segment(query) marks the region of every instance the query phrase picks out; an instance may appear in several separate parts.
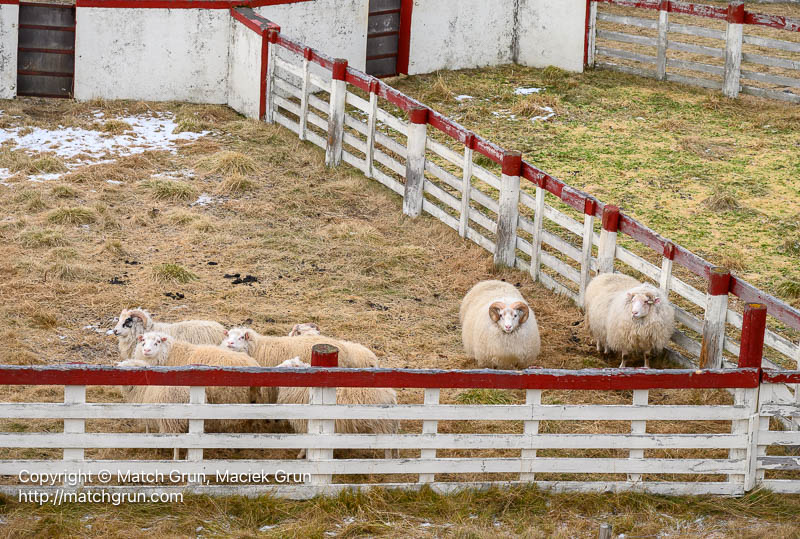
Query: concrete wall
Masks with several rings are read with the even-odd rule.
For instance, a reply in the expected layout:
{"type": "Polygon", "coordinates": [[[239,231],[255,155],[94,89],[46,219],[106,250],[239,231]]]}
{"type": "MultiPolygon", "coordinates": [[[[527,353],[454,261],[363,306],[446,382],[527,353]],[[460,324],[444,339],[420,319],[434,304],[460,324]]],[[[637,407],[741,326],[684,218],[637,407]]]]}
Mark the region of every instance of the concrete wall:
{"type": "Polygon", "coordinates": [[[238,112],[250,118],[259,118],[261,102],[261,84],[262,36],[235,19],[231,17],[231,23],[228,75],[228,105],[238,112]]]}
{"type": "Polygon", "coordinates": [[[512,62],[512,46],[514,35],[514,18],[515,0],[415,0],[412,15],[411,36],[409,56],[409,74],[427,73],[443,69],[457,69],[504,64],[512,62]]]}
{"type": "Polygon", "coordinates": [[[228,10],[190,9],[147,9],[77,8],[75,98],[81,100],[96,98],[148,100],[176,100],[200,103],[227,103],[228,50],[230,39],[231,17],[228,10]]]}
{"type": "Polygon", "coordinates": [[[366,62],[366,47],[369,0],[316,0],[312,2],[259,7],[255,9],[258,14],[281,26],[281,33],[293,40],[301,42],[334,58],[346,58],[351,66],[364,71],[366,62]]]}
{"type": "Polygon", "coordinates": [[[18,41],[18,15],[19,5],[2,4],[0,7],[0,99],[10,99],[16,97],[17,87],[17,63],[18,41]]]}
{"type": "Polygon", "coordinates": [[[571,71],[581,72],[583,68],[586,0],[519,0],[516,62],[522,65],[534,67],[546,67],[551,65],[571,71]]]}

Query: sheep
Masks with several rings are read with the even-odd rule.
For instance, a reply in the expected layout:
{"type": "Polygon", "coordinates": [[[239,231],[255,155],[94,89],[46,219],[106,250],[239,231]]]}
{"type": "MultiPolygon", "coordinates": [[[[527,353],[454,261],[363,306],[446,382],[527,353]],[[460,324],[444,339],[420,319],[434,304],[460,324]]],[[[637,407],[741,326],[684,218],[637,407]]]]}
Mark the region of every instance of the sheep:
{"type": "Polygon", "coordinates": [[[496,280],[481,281],[473,286],[463,299],[460,307],[459,316],[462,327],[462,340],[466,354],[474,358],[481,368],[522,369],[531,366],[539,355],[541,344],[538,327],[535,315],[520,292],[511,284],[496,280]]]}
{"type": "Polygon", "coordinates": [[[605,273],[594,278],[587,287],[585,304],[586,322],[589,331],[596,344],[598,352],[606,353],[613,351],[621,354],[620,369],[626,366],[625,356],[638,352],[643,352],[645,368],[649,368],[650,353],[660,353],[668,343],[674,331],[674,310],[663,291],[649,284],[643,284],[628,275],[605,273]]]}
{"type": "Polygon", "coordinates": [[[113,329],[113,333],[118,339],[118,347],[121,360],[132,359],[137,343],[137,337],[147,332],[159,332],[169,335],[186,342],[197,344],[217,344],[224,336],[224,327],[217,322],[204,320],[191,320],[173,323],[154,322],[150,313],[143,309],[123,309],[116,325],[113,329]]]}
{"type": "Polygon", "coordinates": [[[300,324],[295,324],[292,329],[287,336],[314,335],[320,335],[321,333],[319,328],[317,324],[313,323],[304,323],[300,324]]]}
{"type": "MultiPolygon", "coordinates": [[[[337,404],[397,405],[397,400],[396,392],[390,388],[367,388],[341,387],[336,390],[337,404]]],[[[335,424],[335,433],[362,434],[370,433],[381,434],[396,434],[399,430],[399,424],[398,420],[360,419],[336,419],[335,424]]],[[[280,387],[278,391],[277,404],[309,404],[309,387],[280,387]]],[[[288,422],[292,430],[297,433],[308,433],[307,419],[289,419],[288,422]]],[[[277,367],[286,368],[308,368],[312,366],[296,357],[280,363],[277,367]]],[[[385,458],[399,457],[398,450],[386,449],[385,458]]],[[[302,449],[296,458],[304,458],[307,450],[302,449]]]]}
{"type": "MultiPolygon", "coordinates": [[[[259,367],[258,362],[244,354],[221,349],[217,346],[203,345],[196,345],[177,340],[173,337],[158,332],[149,332],[139,337],[134,360],[143,362],[151,366],[183,366],[195,364],[213,366],[236,367],[259,367]]],[[[239,387],[211,386],[206,389],[206,401],[210,404],[246,404],[267,402],[267,393],[261,387],[239,387]]],[[[251,429],[257,423],[253,420],[208,420],[206,424],[207,431],[221,431],[240,432],[251,429]]],[[[180,393],[181,398],[180,402],[188,402],[188,388],[184,393],[180,393]]],[[[188,424],[185,420],[179,424],[180,432],[185,432],[188,424]]],[[[169,398],[174,398],[177,393],[172,393],[169,398]]],[[[173,400],[160,402],[177,402],[173,400]]]]}

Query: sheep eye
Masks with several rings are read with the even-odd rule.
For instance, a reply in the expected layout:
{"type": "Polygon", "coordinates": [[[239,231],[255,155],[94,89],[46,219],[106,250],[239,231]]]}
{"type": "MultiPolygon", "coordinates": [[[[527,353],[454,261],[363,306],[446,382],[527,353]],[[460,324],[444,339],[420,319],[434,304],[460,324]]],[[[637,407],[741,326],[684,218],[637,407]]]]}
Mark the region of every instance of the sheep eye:
{"type": "Polygon", "coordinates": [[[649,300],[645,303],[652,305],[654,302],[653,300],[649,300]]]}
{"type": "Polygon", "coordinates": [[[123,324],[123,327],[131,327],[132,323],[133,322],[131,317],[128,317],[123,324]]]}

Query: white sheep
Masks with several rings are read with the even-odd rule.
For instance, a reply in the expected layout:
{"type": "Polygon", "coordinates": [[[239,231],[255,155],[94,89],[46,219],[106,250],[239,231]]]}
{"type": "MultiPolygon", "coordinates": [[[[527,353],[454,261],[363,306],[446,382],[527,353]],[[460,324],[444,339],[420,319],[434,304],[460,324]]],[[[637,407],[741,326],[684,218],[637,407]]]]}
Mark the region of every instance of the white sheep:
{"type": "Polygon", "coordinates": [[[321,333],[318,325],[314,323],[304,323],[300,324],[295,324],[292,329],[287,336],[315,335],[320,335],[321,333]]]}
{"type": "MultiPolygon", "coordinates": [[[[396,392],[390,388],[370,388],[340,387],[336,389],[336,404],[363,404],[388,406],[397,404],[396,392]]],[[[335,432],[353,434],[396,434],[400,428],[398,420],[374,419],[336,419],[335,424],[335,432]]],[[[309,387],[280,387],[278,391],[277,404],[309,404],[309,387]]],[[[295,433],[308,433],[307,419],[289,419],[288,423],[295,433]]],[[[296,357],[280,363],[277,367],[286,368],[308,368],[312,366],[296,357]]],[[[397,456],[397,450],[386,449],[385,458],[392,458],[393,455],[397,456]]],[[[297,458],[305,458],[306,449],[302,449],[299,453],[297,458]]]]}
{"type": "Polygon", "coordinates": [[[607,353],[611,351],[621,354],[620,369],[626,366],[625,356],[639,352],[643,353],[645,366],[649,368],[650,353],[660,353],[669,342],[674,330],[674,310],[663,291],[649,284],[643,284],[631,277],[623,274],[604,273],[594,278],[587,287],[585,309],[587,327],[596,344],[598,352],[607,353]]]}
{"type": "Polygon", "coordinates": [[[459,316],[462,327],[462,340],[466,354],[475,359],[480,367],[507,369],[519,368],[523,369],[531,366],[539,355],[541,344],[538,327],[535,315],[520,292],[511,284],[497,280],[481,281],[472,287],[462,300],[459,316]]]}
{"type": "Polygon", "coordinates": [[[149,312],[140,308],[135,309],[123,309],[116,325],[113,329],[113,333],[118,339],[119,354],[122,360],[132,359],[137,343],[137,338],[147,332],[159,332],[169,335],[186,342],[197,344],[217,344],[224,336],[224,327],[217,322],[205,320],[191,320],[173,323],[155,322],[149,312]]]}

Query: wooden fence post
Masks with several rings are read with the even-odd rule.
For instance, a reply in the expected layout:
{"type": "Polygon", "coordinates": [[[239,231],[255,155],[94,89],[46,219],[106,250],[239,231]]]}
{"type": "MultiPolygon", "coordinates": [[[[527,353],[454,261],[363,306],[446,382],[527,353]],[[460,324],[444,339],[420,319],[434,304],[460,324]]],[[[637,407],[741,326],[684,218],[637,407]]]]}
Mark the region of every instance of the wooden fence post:
{"type": "Polygon", "coordinates": [[[332,75],[328,121],[328,130],[326,148],[326,166],[331,167],[338,166],[342,161],[343,144],[344,122],[346,95],[346,80],[347,60],[339,58],[334,60],[332,75]]]}
{"type": "Polygon", "coordinates": [[[514,267],[516,251],[517,228],[519,217],[520,178],[522,161],[520,151],[506,151],[503,156],[499,201],[499,207],[494,262],[495,266],[504,267],[514,267]]]}
{"type": "MultiPolygon", "coordinates": [[[[69,385],[64,387],[64,405],[77,404],[85,404],[86,400],[86,386],[73,386],[69,385]]],[[[64,419],[64,434],[83,434],[85,431],[85,419],[64,419]]],[[[85,457],[85,450],[82,448],[63,448],[63,460],[83,461],[85,457]]],[[[67,481],[63,484],[67,485],[67,481]]]]}
{"type": "Polygon", "coordinates": [[[738,368],[761,368],[766,325],[766,321],[767,309],[766,305],[758,303],[747,303],[744,310],[741,334],[740,349],[738,364],[738,368]]]}
{"type": "Polygon", "coordinates": [[[738,96],[740,88],[740,82],[743,36],[743,27],[745,12],[744,3],[740,1],[734,1],[729,4],[728,9],[726,35],[725,58],[723,87],[722,91],[725,96],[733,98],[738,96]]]}
{"type": "Polygon", "coordinates": [[[543,186],[537,184],[536,189],[535,203],[534,224],[530,272],[531,276],[534,281],[540,280],[541,262],[541,254],[544,210],[545,202],[545,192],[543,186]]]}
{"type": "Polygon", "coordinates": [[[661,0],[659,7],[658,36],[657,39],[657,76],[658,80],[664,80],[666,76],[668,39],[669,17],[669,0],[661,0]]]}
{"type": "MultiPolygon", "coordinates": [[[[649,402],[649,390],[633,390],[633,406],[647,406],[649,402]]],[[[634,420],[636,421],[631,421],[631,434],[642,434],[646,433],[646,421],[634,420]]],[[[640,459],[644,458],[644,449],[631,449],[629,452],[629,458],[634,459],[640,459]]],[[[641,474],[628,474],[628,481],[637,482],[641,481],[641,474]]]]}
{"type": "Polygon", "coordinates": [[[312,49],[308,47],[305,47],[303,53],[303,77],[301,91],[300,116],[299,121],[299,140],[306,140],[307,121],[308,111],[308,106],[310,87],[310,62],[312,55],[312,49]]]}
{"type": "Polygon", "coordinates": [[[425,156],[426,148],[427,130],[428,108],[415,106],[408,110],[409,119],[407,139],[407,154],[405,190],[403,200],[403,213],[411,217],[416,217],[420,215],[423,204],[425,156]]]}
{"type": "Polygon", "coordinates": [[[666,242],[664,246],[659,285],[666,295],[670,294],[673,266],[673,262],[675,254],[675,246],[670,242],[666,242]]]}
{"type": "MultiPolygon", "coordinates": [[[[742,479],[744,492],[751,490],[755,486],[757,479],[763,479],[763,472],[758,472],[758,457],[766,454],[766,447],[758,447],[758,437],[760,430],[769,430],[769,417],[758,417],[759,403],[764,399],[771,400],[772,392],[761,388],[739,390],[746,393],[737,396],[737,400],[741,400],[742,404],[751,406],[753,410],[753,416],[748,420],[737,421],[732,423],[732,433],[748,433],[748,450],[730,450],[729,458],[746,458],[747,462],[746,473],[742,479]]],[[[744,308],[738,364],[738,368],[761,368],[766,324],[767,309],[766,305],[757,303],[747,303],[744,308]]]]}
{"type": "Polygon", "coordinates": [[[710,269],[706,306],[702,331],[702,343],[699,366],[704,369],[718,369],[722,367],[723,354],[728,303],[728,294],[730,286],[730,271],[720,267],[715,267],[710,269]]]}
{"type": "Polygon", "coordinates": [[[606,205],[603,210],[602,221],[602,228],[600,236],[600,241],[598,249],[598,273],[613,273],[620,214],[618,207],[613,205],[606,205]]]}
{"type": "MultiPolygon", "coordinates": [[[[206,392],[204,386],[191,386],[189,396],[189,404],[206,404],[206,392]]],[[[204,419],[195,419],[189,420],[188,431],[189,434],[204,434],[204,419]]],[[[191,461],[198,462],[203,460],[203,454],[204,450],[201,448],[194,448],[192,449],[187,449],[187,461],[191,461]]],[[[173,453],[174,460],[178,460],[179,454],[179,449],[175,447],[173,453]]]]}
{"type": "Polygon", "coordinates": [[[365,155],[366,163],[367,177],[374,178],[374,163],[375,141],[375,133],[377,118],[379,81],[373,77],[369,84],[369,108],[365,155]]]}
{"type": "Polygon", "coordinates": [[[598,10],[597,2],[593,0],[588,0],[590,4],[589,9],[589,17],[587,23],[587,37],[586,35],[587,42],[586,46],[587,48],[587,67],[595,67],[596,51],[597,17],[597,8],[598,10]]]}
{"type": "Polygon", "coordinates": [[[277,55],[277,44],[279,32],[279,28],[271,28],[267,30],[268,52],[267,57],[266,92],[266,112],[264,120],[268,123],[274,123],[274,104],[275,88],[274,84],[276,59],[277,55]]]}
{"type": "MultiPolygon", "coordinates": [[[[338,350],[335,346],[324,344],[317,344],[312,347],[311,367],[338,367],[338,350]]],[[[326,405],[337,404],[336,387],[309,387],[309,405],[326,405]]],[[[307,425],[309,434],[322,434],[327,435],[335,433],[335,420],[327,419],[309,419],[307,425]]],[[[312,461],[333,459],[333,449],[327,449],[316,447],[306,449],[306,459],[312,461]]],[[[311,485],[331,484],[332,474],[312,474],[311,485]]]]}
{"type": "Polygon", "coordinates": [[[462,180],[461,207],[459,223],[459,234],[461,238],[466,238],[469,222],[469,218],[471,194],[471,185],[473,166],[473,155],[475,140],[475,135],[472,133],[468,133],[465,140],[464,157],[462,180]]]}
{"type": "MultiPolygon", "coordinates": [[[[424,391],[424,405],[438,405],[440,401],[440,389],[436,388],[426,388],[424,391]]],[[[422,428],[422,434],[436,434],[438,429],[438,421],[432,420],[424,420],[422,428]]],[[[436,459],[436,449],[421,449],[420,456],[421,459],[436,459]]],[[[430,483],[435,481],[435,474],[419,474],[419,483],[430,483]]]]}
{"type": "Polygon", "coordinates": [[[591,278],[591,266],[595,216],[596,206],[596,201],[588,198],[584,202],[584,224],[582,244],[581,269],[580,283],[578,303],[580,307],[584,307],[586,289],[591,278]]]}
{"type": "MultiPolygon", "coordinates": [[[[542,390],[538,389],[528,389],[526,392],[526,405],[531,407],[532,412],[534,408],[541,406],[542,390]]],[[[533,436],[539,433],[539,420],[528,420],[524,422],[524,434],[533,436]]],[[[521,452],[521,459],[535,459],[537,455],[537,449],[523,449],[521,452]]],[[[530,471],[520,472],[520,481],[534,481],[535,477],[534,473],[530,471]]],[[[523,470],[527,463],[523,462],[523,470]]],[[[531,469],[533,460],[531,460],[531,465],[529,469],[531,469]]]]}

